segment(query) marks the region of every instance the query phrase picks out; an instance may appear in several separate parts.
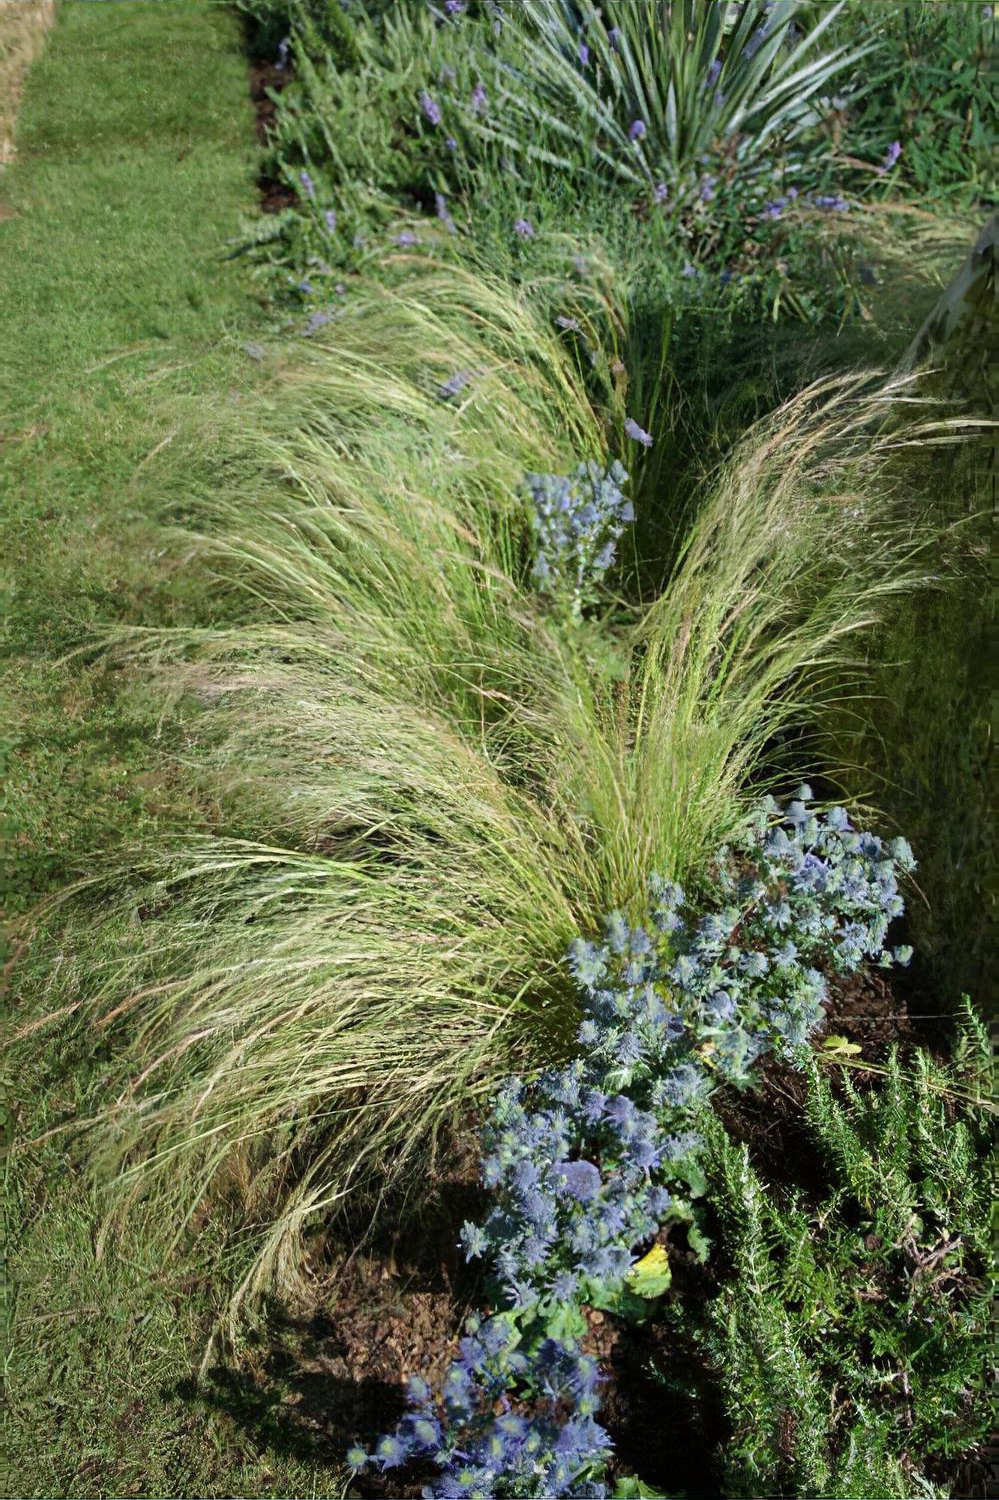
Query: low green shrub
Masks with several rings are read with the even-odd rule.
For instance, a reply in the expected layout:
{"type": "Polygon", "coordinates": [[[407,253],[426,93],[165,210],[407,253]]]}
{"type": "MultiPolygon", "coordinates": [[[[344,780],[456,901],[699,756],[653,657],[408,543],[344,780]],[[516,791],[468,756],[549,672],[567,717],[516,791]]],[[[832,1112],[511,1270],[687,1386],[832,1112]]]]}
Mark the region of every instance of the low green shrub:
{"type": "Polygon", "coordinates": [[[995,1135],[987,1109],[989,1054],[985,1029],[965,1001],[954,1065],[943,1067],[920,1050],[905,1059],[893,1048],[884,1067],[853,1083],[847,1070],[826,1071],[815,1057],[807,1064],[804,1118],[817,1172],[810,1189],[767,1185],[748,1150],[715,1124],[708,1133],[709,1196],[721,1226],[719,1249],[731,1268],[723,1286],[692,1327],[689,1306],[678,1314],[721,1385],[731,1434],[717,1454],[719,1482],[728,1496],[941,1496],[939,1461],[964,1453],[985,1437],[989,1428],[988,1378],[990,1331],[988,1157],[995,1135]]]}

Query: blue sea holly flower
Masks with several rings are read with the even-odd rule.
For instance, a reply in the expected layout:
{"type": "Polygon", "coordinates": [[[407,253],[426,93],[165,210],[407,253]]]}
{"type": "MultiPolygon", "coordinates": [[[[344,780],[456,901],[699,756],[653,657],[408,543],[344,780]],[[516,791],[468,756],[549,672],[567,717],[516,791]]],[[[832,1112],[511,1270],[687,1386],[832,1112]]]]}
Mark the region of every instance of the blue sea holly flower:
{"type": "Polygon", "coordinates": [[[459,394],[470,382],[472,378],[471,373],[466,371],[457,371],[444,382],[439,385],[437,393],[439,400],[448,400],[459,394]]]}
{"type": "Polygon", "coordinates": [[[405,1463],[409,1455],[409,1446],[401,1439],[394,1435],[385,1435],[378,1440],[374,1452],[375,1461],[383,1471],[393,1467],[397,1467],[405,1463]]]}
{"type": "Polygon", "coordinates": [[[555,1173],[565,1181],[562,1191],[578,1202],[588,1202],[595,1198],[601,1187],[601,1177],[599,1168],[592,1162],[585,1160],[557,1162],[555,1168],[555,1173]]]}
{"type": "Polygon", "coordinates": [[[460,1240],[467,1259],[479,1258],[485,1254],[489,1248],[489,1241],[481,1228],[466,1221],[461,1231],[460,1240]]]}
{"type": "Polygon", "coordinates": [[[628,131],[629,140],[633,142],[639,141],[646,135],[647,129],[645,122],[642,119],[638,118],[632,121],[628,131]]]}

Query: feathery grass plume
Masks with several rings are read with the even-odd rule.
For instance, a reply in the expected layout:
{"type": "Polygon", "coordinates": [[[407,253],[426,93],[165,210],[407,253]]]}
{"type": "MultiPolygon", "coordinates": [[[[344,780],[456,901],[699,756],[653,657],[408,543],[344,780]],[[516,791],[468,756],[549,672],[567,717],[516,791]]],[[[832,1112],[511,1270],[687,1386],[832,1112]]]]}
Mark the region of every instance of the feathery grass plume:
{"type": "Polygon", "coordinates": [[[52,1005],[115,1046],[120,1097],[97,1101],[90,1144],[120,1203],[141,1196],[186,1227],[237,1160],[257,1256],[240,1293],[292,1278],[303,1229],[361,1183],[384,1184],[513,1071],[523,1073],[570,1051],[578,1017],[560,962],[572,935],[594,930],[604,910],[635,907],[649,868],[693,878],[743,814],[752,774],[771,763],[774,729],[803,719],[851,677],[849,642],[875,618],[881,598],[918,581],[917,543],[877,481],[892,394],[865,395],[859,381],[806,393],[750,438],[719,476],[665,592],[640,618],[564,627],[531,592],[520,544],[530,528],[509,497],[525,467],[564,469],[566,452],[593,453],[596,428],[556,338],[499,288],[447,271],[410,284],[405,302],[381,293],[337,322],[335,349],[309,348],[255,449],[271,467],[210,505],[200,543],[225,578],[257,601],[257,614],[238,630],[133,634],[123,651],[157,666],[165,697],[194,693],[203,705],[186,726],[197,766],[239,838],[204,838],[146,851],[86,884],[106,904],[80,912],[59,939],[66,958],[52,1005]],[[460,406],[438,399],[439,382],[454,367],[483,371],[460,406]]]}

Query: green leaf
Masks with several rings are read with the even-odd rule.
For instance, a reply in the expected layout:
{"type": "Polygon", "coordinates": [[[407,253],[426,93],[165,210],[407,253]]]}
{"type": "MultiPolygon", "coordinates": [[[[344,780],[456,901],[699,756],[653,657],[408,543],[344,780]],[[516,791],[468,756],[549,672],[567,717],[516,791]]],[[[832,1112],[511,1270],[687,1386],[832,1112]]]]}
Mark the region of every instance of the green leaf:
{"type": "Polygon", "coordinates": [[[695,1224],[689,1224],[687,1231],[687,1239],[689,1247],[694,1253],[699,1263],[705,1263],[709,1257],[712,1240],[695,1224]]]}
{"type": "Polygon", "coordinates": [[[703,1171],[696,1161],[690,1160],[678,1164],[675,1175],[688,1186],[690,1199],[704,1196],[708,1189],[708,1183],[703,1171]]]}
{"type": "Polygon", "coordinates": [[[858,1044],[852,1043],[844,1036],[838,1035],[833,1035],[826,1038],[823,1044],[824,1051],[831,1056],[854,1056],[860,1054],[862,1049],[858,1044]]]}
{"type": "Polygon", "coordinates": [[[569,1342],[581,1340],[587,1332],[586,1318],[580,1308],[574,1304],[562,1304],[544,1319],[547,1336],[562,1342],[569,1342]]]}
{"type": "MultiPolygon", "coordinates": [[[[635,1476],[623,1476],[618,1478],[613,1494],[616,1500],[668,1500],[660,1491],[654,1490],[645,1485],[643,1481],[635,1476]]],[[[681,1500],[678,1495],[674,1500],[681,1500]]]]}

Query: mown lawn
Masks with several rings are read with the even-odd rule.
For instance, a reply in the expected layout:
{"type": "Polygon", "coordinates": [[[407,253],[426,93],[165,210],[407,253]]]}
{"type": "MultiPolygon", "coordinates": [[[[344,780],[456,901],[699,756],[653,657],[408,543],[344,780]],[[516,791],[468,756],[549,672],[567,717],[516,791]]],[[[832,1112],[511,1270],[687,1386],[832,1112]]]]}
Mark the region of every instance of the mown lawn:
{"type": "MultiPolygon", "coordinates": [[[[214,607],[204,577],[166,558],[157,528],[168,507],[210,486],[228,413],[267,367],[242,347],[261,338],[262,314],[224,247],[256,207],[254,130],[240,30],[234,16],[192,0],[157,4],[66,4],[27,83],[16,135],[17,157],[0,184],[0,478],[5,631],[0,746],[6,773],[6,905],[15,916],[121,836],[206,816],[177,778],[154,765],[155,712],[145,698],[89,656],[66,658],[101,623],[211,618],[214,607]]],[[[16,1150],[7,1161],[9,1303],[7,1494],[33,1495],[330,1493],[314,1470],[225,1416],[203,1416],[181,1392],[201,1354],[212,1313],[210,1257],[165,1266],[153,1234],[116,1238],[100,1257],[93,1237],[99,1211],[56,1139],[27,1163],[16,1150]]],[[[10,1079],[15,1142],[79,1107],[88,1079],[66,1072],[64,1085],[39,1098],[30,1081],[10,1079]]],[[[24,983],[10,1000],[23,1017],[37,995],[24,983]]]]}

